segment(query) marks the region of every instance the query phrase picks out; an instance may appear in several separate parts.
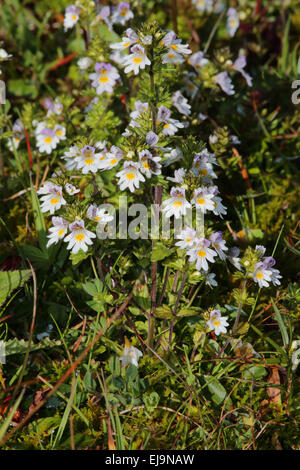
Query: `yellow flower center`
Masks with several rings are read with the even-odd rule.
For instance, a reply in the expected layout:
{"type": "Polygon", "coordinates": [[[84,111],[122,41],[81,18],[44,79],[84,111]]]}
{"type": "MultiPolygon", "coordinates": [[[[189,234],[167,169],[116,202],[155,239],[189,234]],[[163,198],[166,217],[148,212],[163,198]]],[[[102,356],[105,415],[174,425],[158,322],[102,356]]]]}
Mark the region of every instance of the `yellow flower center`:
{"type": "Polygon", "coordinates": [[[187,239],[184,241],[189,242],[191,241],[191,238],[185,238],[187,239]]]}
{"type": "Polygon", "coordinates": [[[79,233],[75,235],[75,239],[78,241],[82,241],[83,240],[85,236],[84,233],[79,233]]]}
{"type": "Polygon", "coordinates": [[[109,81],[109,78],[106,76],[102,76],[104,77],[100,77],[99,80],[100,83],[104,83],[109,81]]]}
{"type": "Polygon", "coordinates": [[[65,232],[65,229],[60,229],[58,233],[59,237],[60,236],[65,232]]]}
{"type": "Polygon", "coordinates": [[[263,278],[263,274],[260,272],[259,271],[256,275],[256,276],[258,279],[262,279],[263,278]]]}
{"type": "Polygon", "coordinates": [[[199,198],[198,197],[197,202],[199,205],[203,205],[205,203],[205,199],[203,198],[199,198]]]}
{"type": "Polygon", "coordinates": [[[202,169],[201,171],[200,169],[200,173],[204,176],[206,176],[208,172],[206,169],[202,169]]]}
{"type": "Polygon", "coordinates": [[[182,201],[174,201],[173,204],[174,207],[178,207],[182,206],[183,202],[182,204],[182,201]]]}
{"type": "Polygon", "coordinates": [[[133,62],[137,64],[142,62],[142,58],[140,57],[134,57],[133,60],[133,62]]]}
{"type": "Polygon", "coordinates": [[[77,18],[77,16],[76,15],[72,15],[72,20],[74,20],[74,22],[77,18]]]}
{"type": "Polygon", "coordinates": [[[126,9],[125,9],[121,11],[120,14],[120,15],[124,17],[125,16],[126,16],[128,10],[126,9]]]}
{"type": "Polygon", "coordinates": [[[124,49],[125,48],[129,46],[130,44],[130,42],[127,42],[123,44],[124,49]]]}
{"type": "Polygon", "coordinates": [[[200,257],[205,257],[206,253],[204,250],[199,250],[198,252],[197,250],[197,255],[200,257]]]}
{"type": "Polygon", "coordinates": [[[171,47],[172,49],[177,50],[178,50],[178,46],[174,44],[172,44],[171,47]]]}
{"type": "Polygon", "coordinates": [[[100,221],[100,217],[99,216],[95,216],[93,219],[93,220],[98,221],[100,221]]]}
{"type": "Polygon", "coordinates": [[[115,158],[110,161],[110,165],[113,165],[118,162],[118,159],[115,158]]]}
{"type": "Polygon", "coordinates": [[[213,324],[215,326],[219,326],[220,325],[220,321],[214,321],[213,324]]]}
{"type": "Polygon", "coordinates": [[[45,143],[51,143],[52,141],[52,137],[49,136],[45,138],[45,143]]]}
{"type": "Polygon", "coordinates": [[[62,134],[63,134],[61,130],[58,130],[56,133],[57,136],[62,136],[62,134]]]}
{"type": "Polygon", "coordinates": [[[168,123],[167,123],[162,127],[164,128],[168,128],[170,124],[168,123]]]}
{"type": "Polygon", "coordinates": [[[148,162],[144,162],[143,165],[144,168],[149,169],[150,167],[148,162]]]}
{"type": "Polygon", "coordinates": [[[85,164],[88,165],[90,165],[94,163],[94,158],[86,158],[85,160],[85,164]]]}
{"type": "Polygon", "coordinates": [[[133,172],[130,172],[126,173],[126,178],[129,180],[133,180],[135,178],[135,174],[133,172]]]}
{"type": "Polygon", "coordinates": [[[51,204],[54,205],[58,203],[59,201],[59,199],[57,198],[52,198],[50,201],[51,204]]]}
{"type": "Polygon", "coordinates": [[[168,57],[172,59],[176,56],[173,54],[168,54],[168,57]]]}

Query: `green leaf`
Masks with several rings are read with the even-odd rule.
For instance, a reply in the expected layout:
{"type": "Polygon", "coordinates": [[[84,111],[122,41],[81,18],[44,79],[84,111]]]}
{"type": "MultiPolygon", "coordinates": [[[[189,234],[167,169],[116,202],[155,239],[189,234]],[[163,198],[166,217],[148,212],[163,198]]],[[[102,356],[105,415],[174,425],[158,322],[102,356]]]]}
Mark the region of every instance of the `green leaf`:
{"type": "Polygon", "coordinates": [[[154,316],[158,318],[165,319],[173,319],[174,317],[171,308],[167,305],[165,304],[160,307],[156,308],[155,313],[154,311],[154,316]]]}
{"type": "Polygon", "coordinates": [[[253,366],[244,370],[243,373],[244,378],[248,380],[260,379],[266,375],[267,375],[267,372],[265,368],[261,366],[253,366]]]}
{"type": "Polygon", "coordinates": [[[152,251],[151,256],[151,261],[154,262],[162,260],[171,255],[174,250],[175,249],[170,249],[161,243],[156,243],[152,251]]]}
{"type": "Polygon", "coordinates": [[[0,305],[4,303],[4,302],[12,293],[15,289],[23,286],[23,285],[30,277],[32,275],[31,270],[17,270],[13,271],[0,271],[0,305]]]}
{"type": "Polygon", "coordinates": [[[87,253],[81,250],[76,254],[72,253],[71,252],[70,259],[72,261],[72,265],[76,265],[82,261],[86,259],[90,256],[90,253],[87,253]]]}
{"type": "Polygon", "coordinates": [[[208,376],[204,376],[205,382],[206,380],[208,390],[209,390],[212,395],[212,399],[217,405],[221,404],[224,400],[227,394],[226,390],[225,389],[221,383],[214,377],[208,376]]]}
{"type": "Polygon", "coordinates": [[[279,326],[283,342],[284,346],[286,347],[289,343],[289,337],[287,329],[285,325],[282,317],[279,311],[272,298],[271,297],[271,301],[274,309],[274,315],[277,322],[279,326]]]}
{"type": "Polygon", "coordinates": [[[182,308],[176,315],[176,316],[181,317],[187,317],[197,315],[199,312],[193,309],[182,308]]]}

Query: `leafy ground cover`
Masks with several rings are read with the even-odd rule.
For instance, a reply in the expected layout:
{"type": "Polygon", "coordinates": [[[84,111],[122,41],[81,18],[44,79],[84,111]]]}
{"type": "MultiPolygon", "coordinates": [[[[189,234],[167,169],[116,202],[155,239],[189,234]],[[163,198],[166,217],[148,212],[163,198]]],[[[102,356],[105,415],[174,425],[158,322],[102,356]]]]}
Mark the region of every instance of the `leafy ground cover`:
{"type": "Polygon", "coordinates": [[[50,450],[65,449],[190,449],[299,450],[300,389],[298,364],[300,356],[299,319],[300,280],[299,165],[299,55],[300,9],[298,1],[135,0],[130,3],[108,2],[43,0],[38,2],[6,0],[0,11],[0,57],[2,101],[0,119],[0,306],[0,443],[2,449],[50,450]],[[170,222],[166,236],[150,236],[150,220],[160,229],[170,222]],[[194,214],[182,231],[177,222],[191,210],[194,214]]]}

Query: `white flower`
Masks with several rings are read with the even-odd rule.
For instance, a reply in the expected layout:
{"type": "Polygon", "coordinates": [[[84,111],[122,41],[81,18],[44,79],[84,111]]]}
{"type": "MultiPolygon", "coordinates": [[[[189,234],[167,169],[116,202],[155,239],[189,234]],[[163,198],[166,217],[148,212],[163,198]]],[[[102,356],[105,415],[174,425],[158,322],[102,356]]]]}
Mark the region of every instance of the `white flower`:
{"type": "Polygon", "coordinates": [[[226,327],[229,325],[227,321],[227,317],[223,317],[221,316],[221,312],[218,310],[212,310],[210,314],[210,318],[207,322],[208,331],[214,331],[217,336],[219,336],[221,332],[222,333],[226,333],[227,331],[226,327]]]}
{"type": "Polygon", "coordinates": [[[168,151],[164,154],[165,160],[163,161],[163,165],[167,167],[175,162],[176,162],[182,158],[183,154],[180,148],[176,148],[169,151],[168,151]]]}
{"type": "Polygon", "coordinates": [[[140,171],[145,174],[147,178],[150,178],[152,174],[158,175],[161,174],[161,166],[160,162],[161,158],[157,156],[153,156],[150,151],[146,150],[142,150],[144,151],[139,152],[140,166],[140,171]]]}
{"type": "Polygon", "coordinates": [[[173,31],[169,31],[165,36],[162,41],[162,46],[169,48],[168,52],[162,56],[162,64],[171,63],[175,63],[173,64],[182,63],[184,60],[183,55],[188,55],[192,53],[187,44],[181,44],[181,39],[176,39],[176,35],[173,31]]]}
{"type": "Polygon", "coordinates": [[[24,137],[20,135],[16,135],[8,139],[7,144],[9,150],[13,152],[16,149],[18,149],[20,143],[23,138],[24,137]]]}
{"type": "Polygon", "coordinates": [[[79,156],[81,152],[79,148],[77,146],[73,146],[67,151],[66,151],[62,157],[63,160],[65,160],[65,166],[67,170],[72,170],[77,168],[77,164],[76,157],[78,157],[79,156]]]}
{"type": "Polygon", "coordinates": [[[69,222],[61,217],[58,217],[54,216],[53,218],[52,216],[52,221],[53,227],[49,228],[50,235],[48,235],[49,240],[47,244],[47,248],[48,247],[53,244],[64,238],[64,237],[67,232],[69,222]]]}
{"type": "Polygon", "coordinates": [[[7,51],[6,51],[2,48],[0,48],[0,57],[1,61],[5,61],[11,58],[12,56],[13,58],[12,54],[8,54],[7,51]]]}
{"type": "Polygon", "coordinates": [[[239,16],[237,10],[233,8],[229,8],[229,9],[227,13],[227,30],[228,34],[232,37],[234,36],[239,26],[239,16]]]}
{"type": "Polygon", "coordinates": [[[190,257],[188,261],[192,262],[196,261],[196,269],[200,271],[201,270],[208,271],[208,261],[213,263],[215,262],[214,257],[218,255],[215,251],[209,248],[211,242],[204,238],[200,238],[202,239],[197,240],[197,245],[193,248],[188,251],[187,254],[190,257]]]}
{"type": "Polygon", "coordinates": [[[260,288],[265,287],[269,287],[269,282],[271,282],[272,276],[272,271],[266,267],[266,265],[262,262],[260,262],[255,265],[253,276],[254,282],[258,283],[258,284],[260,288]]]}
{"type": "Polygon", "coordinates": [[[131,344],[125,336],[125,345],[123,353],[120,359],[122,363],[122,367],[128,364],[132,364],[138,367],[138,363],[139,359],[143,355],[142,352],[133,346],[131,344]]]}
{"type": "Polygon", "coordinates": [[[177,109],[180,113],[185,115],[188,116],[191,114],[191,105],[189,104],[187,99],[182,95],[180,91],[177,91],[173,94],[172,99],[172,103],[177,109]]]}
{"type": "Polygon", "coordinates": [[[145,69],[145,65],[150,65],[151,63],[147,56],[146,57],[145,51],[143,47],[139,45],[134,45],[131,49],[131,54],[128,55],[124,60],[123,64],[125,67],[124,71],[127,73],[133,71],[136,76],[138,74],[140,69],[145,69]]]}
{"type": "Polygon", "coordinates": [[[162,105],[158,110],[157,117],[157,125],[164,123],[163,129],[162,132],[163,134],[168,136],[172,136],[177,132],[179,128],[183,128],[184,126],[180,121],[170,118],[170,114],[171,114],[170,110],[166,107],[162,105]]]}
{"type": "Polygon", "coordinates": [[[188,60],[188,63],[194,67],[197,72],[199,72],[201,68],[205,66],[208,62],[209,64],[209,60],[204,57],[204,53],[201,51],[195,52],[197,53],[192,54],[188,60]]]}
{"type": "Polygon", "coordinates": [[[201,188],[197,188],[194,192],[194,196],[191,202],[193,204],[195,204],[196,208],[199,208],[204,215],[207,211],[213,211],[214,209],[214,204],[213,199],[214,195],[208,192],[207,188],[203,187],[199,187],[201,188]]]}
{"type": "Polygon", "coordinates": [[[56,124],[53,130],[58,141],[65,140],[66,138],[66,128],[64,126],[56,124]]]}
{"type": "Polygon", "coordinates": [[[122,2],[118,4],[117,8],[114,9],[112,16],[112,23],[119,23],[123,25],[130,19],[134,17],[133,13],[130,9],[130,4],[126,2],[122,2]]]}
{"type": "Polygon", "coordinates": [[[44,212],[50,211],[50,214],[53,214],[56,210],[60,209],[61,206],[67,204],[62,194],[62,187],[48,183],[47,186],[45,182],[45,186],[38,191],[39,194],[46,194],[41,197],[42,204],[41,207],[41,211],[44,212]],[[48,191],[46,193],[42,191],[48,191]]]}
{"type": "Polygon", "coordinates": [[[242,269],[239,256],[240,251],[238,247],[231,247],[230,249],[229,247],[227,258],[233,265],[236,269],[240,270],[242,269]]]}
{"type": "Polygon", "coordinates": [[[166,179],[172,182],[182,184],[184,181],[186,173],[186,170],[183,168],[179,168],[179,169],[174,171],[174,177],[167,177],[166,179]]]}
{"type": "Polygon", "coordinates": [[[212,247],[215,249],[220,258],[220,259],[224,261],[226,259],[226,255],[224,252],[224,251],[228,251],[228,247],[226,246],[226,242],[223,238],[222,236],[222,232],[218,232],[211,234],[211,236],[209,238],[211,242],[212,247]]]}
{"type": "Polygon", "coordinates": [[[120,78],[119,74],[116,68],[110,64],[104,63],[98,63],[98,61],[95,65],[95,73],[90,74],[89,77],[92,81],[92,87],[96,88],[96,92],[99,96],[104,92],[112,93],[112,92],[117,80],[120,78]]]}
{"type": "Polygon", "coordinates": [[[109,215],[105,210],[106,209],[100,209],[94,204],[87,209],[86,215],[89,219],[102,224],[104,225],[110,221],[113,220],[113,216],[109,215]]]}
{"type": "Polygon", "coordinates": [[[196,175],[197,176],[201,175],[201,182],[207,183],[211,183],[212,179],[218,178],[217,177],[217,176],[213,170],[213,166],[210,160],[209,156],[202,152],[200,153],[195,155],[192,170],[191,168],[192,173],[196,175]]]}
{"type": "Polygon", "coordinates": [[[79,18],[79,9],[74,5],[69,5],[66,9],[65,13],[64,22],[64,27],[65,31],[68,29],[73,28],[74,25],[78,22],[79,18]]]}
{"type": "Polygon", "coordinates": [[[189,227],[185,228],[187,229],[181,231],[181,233],[176,237],[180,239],[181,240],[174,244],[182,249],[191,248],[193,245],[195,241],[196,237],[196,232],[193,228],[189,227]]]}
{"type": "Polygon", "coordinates": [[[37,146],[40,152],[44,152],[48,154],[49,154],[53,151],[52,150],[56,148],[58,141],[58,139],[54,131],[48,128],[44,128],[37,136],[37,146]]]}
{"type": "Polygon", "coordinates": [[[208,273],[205,278],[205,284],[207,285],[211,288],[218,286],[218,282],[215,279],[216,274],[214,273],[208,273]]]}
{"type": "Polygon", "coordinates": [[[115,167],[122,160],[123,156],[123,152],[118,147],[114,146],[112,146],[110,150],[110,152],[104,153],[99,157],[99,161],[98,163],[99,169],[104,170],[106,170],[115,167]]]}
{"type": "Polygon", "coordinates": [[[230,95],[234,95],[235,93],[234,87],[230,78],[227,72],[222,72],[213,77],[213,81],[215,81],[221,88],[226,94],[230,95]]]}
{"type": "Polygon", "coordinates": [[[185,198],[185,189],[181,188],[172,187],[170,194],[171,197],[162,202],[163,211],[164,211],[167,218],[170,218],[173,214],[176,219],[186,214],[186,209],[191,207],[191,205],[185,198]]]}
{"type": "Polygon", "coordinates": [[[139,37],[135,32],[135,31],[130,28],[128,28],[125,32],[126,36],[122,37],[122,41],[120,42],[111,44],[110,47],[111,48],[115,50],[125,50],[139,41],[139,37]]]}
{"type": "Polygon", "coordinates": [[[145,181],[144,177],[140,171],[140,166],[138,163],[126,161],[123,170],[119,171],[116,175],[119,179],[118,183],[122,191],[128,188],[132,192],[139,188],[139,183],[145,181]]]}
{"type": "Polygon", "coordinates": [[[93,232],[89,231],[85,228],[84,222],[83,220],[79,220],[69,224],[69,228],[71,232],[64,240],[65,242],[69,242],[67,247],[71,252],[75,254],[81,249],[85,252],[88,250],[88,245],[92,245],[92,241],[91,239],[97,237],[93,232]]]}
{"type": "Polygon", "coordinates": [[[83,174],[86,174],[90,172],[95,173],[98,171],[99,167],[98,155],[96,154],[95,153],[95,148],[91,146],[87,145],[81,149],[80,155],[76,157],[77,167],[77,168],[81,170],[83,174]]]}
{"type": "Polygon", "coordinates": [[[236,59],[232,67],[236,70],[240,72],[243,77],[244,77],[246,81],[248,86],[251,87],[252,85],[252,78],[249,74],[244,71],[244,69],[246,65],[246,58],[245,56],[241,56],[236,59]]]}
{"type": "Polygon", "coordinates": [[[69,183],[66,183],[64,189],[65,187],[66,192],[70,195],[72,195],[76,194],[80,192],[80,189],[78,189],[73,185],[69,183]]]}
{"type": "Polygon", "coordinates": [[[193,6],[194,4],[197,10],[197,11],[204,12],[206,11],[211,12],[213,8],[213,0],[192,0],[193,6]]]}
{"type": "Polygon", "coordinates": [[[79,68],[82,70],[86,70],[87,69],[91,66],[92,62],[92,60],[88,57],[83,57],[79,59],[77,63],[79,68]]]}

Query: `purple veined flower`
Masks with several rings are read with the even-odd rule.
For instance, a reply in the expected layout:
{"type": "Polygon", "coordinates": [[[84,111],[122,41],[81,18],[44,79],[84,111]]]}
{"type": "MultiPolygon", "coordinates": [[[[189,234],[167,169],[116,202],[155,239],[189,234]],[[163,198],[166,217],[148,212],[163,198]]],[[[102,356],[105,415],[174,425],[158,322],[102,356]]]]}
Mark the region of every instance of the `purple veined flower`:
{"type": "Polygon", "coordinates": [[[227,258],[236,269],[241,270],[242,268],[240,262],[239,253],[240,255],[240,249],[237,247],[230,247],[228,251],[227,258]]]}
{"type": "Polygon", "coordinates": [[[229,8],[227,14],[227,30],[228,34],[232,37],[234,36],[238,28],[240,23],[239,20],[239,16],[237,10],[233,8],[229,8]]]}
{"type": "Polygon", "coordinates": [[[196,208],[199,209],[204,214],[208,211],[213,211],[214,209],[213,194],[209,193],[208,188],[204,187],[200,187],[195,190],[194,191],[194,196],[191,202],[193,204],[195,204],[196,208]]]}
{"type": "Polygon", "coordinates": [[[119,178],[118,185],[120,186],[120,190],[124,190],[128,188],[132,192],[139,188],[139,183],[145,181],[144,177],[140,171],[141,168],[139,163],[127,161],[124,164],[123,170],[119,171],[116,175],[117,178],[119,178]]]}
{"type": "Polygon", "coordinates": [[[102,225],[104,225],[112,220],[113,220],[113,216],[109,215],[105,210],[106,209],[97,208],[99,207],[95,204],[89,206],[86,213],[87,218],[102,225]]]}
{"type": "Polygon", "coordinates": [[[208,271],[209,267],[208,262],[214,263],[215,262],[214,258],[218,255],[215,251],[209,248],[211,244],[210,240],[204,238],[200,238],[202,239],[198,239],[194,247],[187,252],[190,262],[196,262],[196,269],[199,271],[203,270],[204,271],[208,271]]]}
{"type": "Polygon", "coordinates": [[[80,11],[79,8],[74,5],[69,5],[66,9],[65,13],[64,22],[64,27],[65,31],[74,27],[73,26],[77,23],[79,19],[79,15],[80,11]]]}
{"type": "Polygon", "coordinates": [[[50,214],[52,214],[57,210],[61,208],[61,206],[66,204],[66,202],[62,194],[62,187],[57,185],[55,185],[49,182],[43,189],[43,191],[47,191],[47,193],[41,192],[40,190],[39,194],[46,194],[41,197],[42,204],[41,205],[41,210],[42,212],[46,212],[50,211],[50,214]]]}
{"type": "Polygon", "coordinates": [[[63,239],[67,232],[68,228],[69,222],[61,217],[52,216],[52,222],[53,226],[49,230],[50,234],[48,235],[49,241],[48,239],[47,247],[48,247],[55,243],[56,244],[59,240],[63,239]]]}
{"type": "Polygon", "coordinates": [[[171,197],[163,201],[162,205],[163,211],[168,219],[169,218],[174,215],[175,218],[180,218],[182,215],[186,215],[187,208],[191,208],[191,204],[190,204],[185,197],[185,189],[176,187],[172,187],[170,193],[171,197]]]}
{"type": "Polygon", "coordinates": [[[139,39],[139,37],[136,32],[133,29],[129,28],[125,31],[126,36],[122,37],[122,41],[117,43],[110,44],[110,48],[116,50],[121,50],[119,51],[125,50],[137,43],[138,43],[139,39]]]}
{"type": "Polygon", "coordinates": [[[179,168],[179,169],[174,171],[174,177],[167,177],[166,179],[174,183],[176,183],[180,184],[184,183],[185,176],[186,174],[186,170],[183,168],[179,168]]]}
{"type": "Polygon", "coordinates": [[[112,23],[110,17],[110,7],[105,5],[99,5],[99,6],[96,17],[96,21],[99,22],[103,21],[108,27],[110,31],[112,28],[112,23]]]}
{"type": "Polygon", "coordinates": [[[123,353],[120,359],[122,363],[122,366],[126,366],[127,364],[131,364],[137,367],[138,367],[138,363],[139,359],[143,356],[143,353],[132,345],[125,336],[125,345],[123,353]]]}
{"type": "Polygon", "coordinates": [[[211,242],[211,245],[216,251],[222,261],[225,261],[226,257],[225,251],[228,251],[228,247],[226,246],[226,242],[223,238],[222,233],[221,231],[211,234],[209,238],[211,242]]]}
{"type": "Polygon", "coordinates": [[[176,237],[180,240],[174,244],[179,247],[181,249],[185,249],[192,248],[195,242],[196,238],[196,232],[193,228],[189,227],[185,228],[187,229],[182,230],[180,234],[176,237]]]}
{"type": "Polygon", "coordinates": [[[262,262],[257,262],[254,268],[254,271],[252,275],[254,280],[254,282],[258,283],[258,284],[260,288],[265,287],[269,287],[269,282],[271,282],[272,275],[272,271],[266,267],[266,265],[262,262]]]}
{"type": "Polygon", "coordinates": [[[95,73],[90,74],[89,77],[92,81],[91,85],[96,89],[96,94],[100,95],[105,92],[112,93],[117,80],[120,78],[119,74],[116,68],[110,64],[101,62],[101,63],[96,62],[95,67],[95,73]]]}
{"type": "Polygon", "coordinates": [[[55,149],[59,140],[56,136],[55,132],[52,130],[48,128],[44,128],[37,136],[37,146],[40,152],[44,152],[48,154],[50,154],[51,153],[53,149],[55,149]]]}
{"type": "Polygon", "coordinates": [[[124,68],[125,73],[130,73],[132,70],[136,76],[139,73],[140,69],[145,69],[145,67],[150,65],[151,63],[147,56],[146,57],[145,49],[141,46],[139,44],[135,44],[137,45],[132,46],[130,50],[131,53],[126,57],[124,58],[123,65],[125,66],[125,70],[124,68]]]}
{"type": "Polygon", "coordinates": [[[168,119],[170,118],[171,112],[168,108],[162,105],[162,106],[159,107],[157,115],[157,122],[158,126],[161,122],[165,122],[168,119]]]}
{"type": "Polygon", "coordinates": [[[160,45],[167,47],[169,49],[167,53],[162,56],[162,64],[171,63],[180,63],[184,62],[183,55],[188,55],[192,53],[187,44],[182,44],[182,40],[178,38],[177,40],[176,35],[174,31],[169,31],[164,37],[160,45]]]}
{"type": "Polygon", "coordinates": [[[80,155],[76,157],[77,167],[77,169],[81,170],[83,174],[86,174],[90,172],[95,173],[96,173],[99,168],[99,154],[95,154],[95,147],[89,145],[85,145],[80,151],[80,155]]]}
{"type": "Polygon", "coordinates": [[[218,84],[223,91],[227,94],[230,95],[234,95],[235,93],[234,87],[230,78],[227,72],[222,72],[213,77],[213,81],[218,84]]]}
{"type": "Polygon", "coordinates": [[[221,314],[220,310],[212,310],[210,314],[210,318],[207,322],[208,331],[214,331],[217,336],[219,336],[222,332],[223,334],[227,332],[227,328],[225,327],[229,326],[227,319],[229,317],[222,317],[221,314]]]}
{"type": "Polygon", "coordinates": [[[134,17],[133,13],[130,9],[130,4],[126,2],[120,2],[117,7],[113,9],[112,18],[112,24],[119,23],[123,26],[126,22],[134,17]]]}
{"type": "Polygon", "coordinates": [[[80,189],[76,188],[75,186],[70,183],[66,183],[64,188],[67,193],[67,194],[72,195],[74,195],[80,192],[80,189]]]}
{"type": "Polygon", "coordinates": [[[172,103],[177,109],[181,114],[188,116],[191,114],[191,106],[188,102],[188,101],[182,94],[179,90],[175,92],[172,97],[172,103]]]}
{"type": "Polygon", "coordinates": [[[64,238],[64,241],[68,243],[67,249],[71,251],[75,255],[81,248],[85,253],[88,249],[88,245],[92,245],[92,238],[96,238],[96,234],[90,231],[85,228],[84,220],[77,220],[72,223],[68,225],[71,233],[64,238]]]}
{"type": "Polygon", "coordinates": [[[149,131],[146,136],[146,140],[145,138],[147,145],[149,145],[151,147],[155,146],[157,143],[159,139],[158,135],[152,131],[149,131]]]}
{"type": "Polygon", "coordinates": [[[161,166],[160,162],[161,158],[158,156],[153,156],[151,152],[148,150],[144,150],[140,152],[139,153],[140,166],[140,170],[147,178],[151,178],[152,174],[157,175],[161,174],[161,166]]]}
{"type": "Polygon", "coordinates": [[[249,87],[252,87],[252,77],[247,73],[246,73],[244,69],[246,65],[246,58],[245,56],[241,56],[236,59],[232,67],[235,70],[241,73],[241,74],[245,79],[249,87]]]}
{"type": "Polygon", "coordinates": [[[206,58],[205,58],[204,54],[202,51],[198,51],[190,56],[188,60],[188,63],[192,66],[193,66],[196,71],[198,72],[210,61],[206,58]]]}

